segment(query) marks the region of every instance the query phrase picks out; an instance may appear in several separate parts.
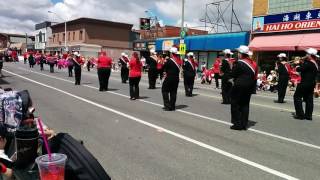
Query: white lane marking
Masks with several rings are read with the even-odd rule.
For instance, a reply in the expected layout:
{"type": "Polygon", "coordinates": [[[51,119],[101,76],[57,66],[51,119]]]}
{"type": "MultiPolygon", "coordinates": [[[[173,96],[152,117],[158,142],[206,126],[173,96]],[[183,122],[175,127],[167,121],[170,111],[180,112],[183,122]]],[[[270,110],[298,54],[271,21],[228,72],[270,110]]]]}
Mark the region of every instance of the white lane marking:
{"type": "MultiPolygon", "coordinates": [[[[251,102],[250,105],[253,105],[267,108],[272,109],[284,111],[290,112],[294,112],[296,110],[292,109],[289,109],[278,107],[273,106],[265,105],[254,103],[251,102]]],[[[215,96],[204,94],[199,95],[202,96],[218,99],[221,99],[221,97],[217,96],[215,96]]],[[[317,116],[320,117],[320,114],[313,114],[313,116],[317,116]]]]}
{"type": "MultiPolygon", "coordinates": [[[[279,139],[285,141],[289,142],[294,143],[308,147],[320,150],[320,146],[293,139],[278,135],[270,133],[255,129],[249,128],[248,130],[255,133],[260,134],[271,137],[279,139]]],[[[221,120],[213,118],[186,111],[182,110],[176,110],[179,112],[190,115],[196,117],[208,120],[214,122],[220,123],[226,125],[232,125],[231,123],[221,120]]],[[[33,71],[29,71],[31,72],[54,79],[55,79],[70,83],[74,83],[74,82],[57,77],[41,73],[40,73],[33,71]]],[[[156,106],[161,107],[163,107],[163,105],[156,103],[140,99],[139,101],[156,106]]],[[[108,91],[108,93],[116,95],[127,98],[129,98],[129,96],[114,92],[108,91]]],[[[82,86],[98,90],[99,88],[93,86],[87,85],[82,85],[82,86]]]]}
{"type": "Polygon", "coordinates": [[[154,129],[158,131],[159,130],[166,133],[178,138],[194,144],[199,146],[210,150],[227,157],[238,161],[266,172],[285,179],[292,180],[297,180],[299,179],[276,170],[270,168],[249,160],[233,154],[212,146],[196,140],[183,135],[164,128],[160,126],[144,121],[143,120],[122,112],[116,110],[102,105],[84,98],[73,94],[68,92],[51,86],[22,76],[6,70],[3,70],[6,72],[17,77],[19,77],[26,80],[39,85],[59,92],[66,95],[70,96],[74,98],[92,105],[105,110],[132,120],[149,127],[154,129]]]}

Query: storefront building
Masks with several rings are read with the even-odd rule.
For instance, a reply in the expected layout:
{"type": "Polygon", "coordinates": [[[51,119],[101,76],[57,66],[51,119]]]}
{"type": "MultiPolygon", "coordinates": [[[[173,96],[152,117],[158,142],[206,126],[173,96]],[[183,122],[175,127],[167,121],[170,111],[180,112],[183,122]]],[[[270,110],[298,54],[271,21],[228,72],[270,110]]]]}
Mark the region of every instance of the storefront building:
{"type": "Polygon", "coordinates": [[[149,53],[151,49],[156,49],[156,40],[136,40],[135,42],[134,40],[133,46],[133,50],[135,51],[139,51],[141,56],[146,57],[150,55],[150,53],[149,53]]]}
{"type": "Polygon", "coordinates": [[[34,31],[35,37],[35,44],[34,44],[36,52],[37,51],[44,52],[46,48],[47,42],[48,44],[49,37],[51,37],[52,33],[51,27],[52,23],[47,21],[40,23],[35,25],[35,33],[34,31]]]}
{"type": "Polygon", "coordinates": [[[277,56],[280,52],[284,52],[289,56],[290,60],[297,56],[305,56],[304,50],[311,47],[320,50],[320,0],[294,0],[296,1],[288,0],[254,0],[252,28],[252,39],[249,46],[254,52],[254,57],[257,61],[261,70],[268,70],[273,69],[277,56]]]}
{"type": "Polygon", "coordinates": [[[28,36],[25,34],[16,34],[0,33],[0,51],[5,51],[8,49],[13,49],[17,51],[19,55],[27,51],[26,50],[31,51],[29,50],[34,50],[34,40],[35,40],[34,36],[28,36]]]}
{"type": "Polygon", "coordinates": [[[80,18],[67,22],[67,31],[65,35],[65,29],[64,23],[58,24],[51,26],[52,30],[52,35],[49,39],[49,43],[45,50],[50,51],[57,51],[61,52],[64,51],[64,43],[66,37],[68,51],[79,51],[82,55],[86,56],[90,56],[97,57],[100,51],[106,51],[109,56],[114,59],[119,58],[122,52],[126,52],[130,54],[132,51],[132,43],[135,37],[135,33],[131,31],[133,25],[124,23],[114,22],[96,19],[86,18],[80,18]]]}
{"type": "MultiPolygon", "coordinates": [[[[193,36],[187,36],[184,41],[186,44],[186,50],[195,54],[196,59],[198,59],[200,64],[206,64],[207,68],[211,68],[213,64],[217,57],[222,56],[221,52],[225,49],[230,49],[233,51],[241,45],[248,45],[249,41],[250,33],[248,32],[236,32],[234,33],[227,33],[213,34],[193,36]]],[[[166,53],[173,45],[179,46],[180,42],[180,37],[174,38],[161,38],[156,40],[156,50],[162,52],[166,53]]]]}

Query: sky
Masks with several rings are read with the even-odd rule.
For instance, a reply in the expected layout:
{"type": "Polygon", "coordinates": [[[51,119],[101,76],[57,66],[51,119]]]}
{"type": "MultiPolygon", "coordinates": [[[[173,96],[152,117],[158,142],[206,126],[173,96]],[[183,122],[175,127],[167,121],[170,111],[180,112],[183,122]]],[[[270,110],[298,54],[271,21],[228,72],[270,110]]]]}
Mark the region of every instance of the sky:
{"type": "MultiPolygon", "coordinates": [[[[133,24],[135,29],[138,29],[139,21],[140,17],[156,16],[160,22],[160,24],[181,26],[181,0],[14,0],[14,7],[9,0],[0,0],[0,32],[13,33],[30,33],[34,32],[35,24],[45,21],[49,21],[60,22],[64,20],[70,20],[82,17],[87,17],[133,24]],[[48,11],[54,12],[56,14],[49,14],[48,11]],[[146,10],[152,13],[145,13],[146,10]]],[[[205,8],[207,3],[211,3],[218,0],[185,0],[185,25],[190,28],[194,27],[200,29],[204,29],[204,23],[199,21],[205,17],[205,8]]],[[[252,9],[252,0],[235,0],[235,11],[245,31],[250,29],[252,9]]],[[[209,15],[210,19],[214,20],[217,12],[214,6],[211,6],[209,15]]],[[[225,18],[227,22],[230,22],[231,13],[226,13],[225,18]]],[[[227,3],[221,5],[222,11],[227,4],[227,3]]],[[[235,30],[240,30],[239,28],[235,30]]]]}

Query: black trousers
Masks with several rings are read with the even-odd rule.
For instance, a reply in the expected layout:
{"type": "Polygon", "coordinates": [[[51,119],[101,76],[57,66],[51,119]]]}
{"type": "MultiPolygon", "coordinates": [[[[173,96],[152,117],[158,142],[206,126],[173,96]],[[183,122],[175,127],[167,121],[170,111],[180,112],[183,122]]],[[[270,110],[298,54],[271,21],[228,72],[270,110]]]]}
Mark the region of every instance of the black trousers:
{"type": "Polygon", "coordinates": [[[163,83],[162,88],[162,93],[164,104],[164,108],[168,109],[169,110],[175,110],[176,101],[177,95],[178,86],[179,82],[179,77],[166,77],[163,83]]]}
{"type": "Polygon", "coordinates": [[[80,85],[81,79],[81,67],[75,67],[74,72],[75,70],[75,85],[80,85]]]}
{"type": "Polygon", "coordinates": [[[185,91],[185,95],[191,97],[193,93],[194,83],[195,77],[189,76],[184,76],[184,83],[185,91]]]}
{"type": "Polygon", "coordinates": [[[73,75],[73,66],[68,66],[68,73],[69,77],[72,77],[73,75]]]}
{"type": "Polygon", "coordinates": [[[149,69],[148,73],[149,85],[149,89],[155,89],[156,87],[156,81],[158,74],[157,69],[149,69]]]}
{"type": "Polygon", "coordinates": [[[27,58],[24,58],[24,64],[27,64],[27,58]]]}
{"type": "Polygon", "coordinates": [[[50,64],[50,73],[54,73],[54,64],[50,64]]]}
{"type": "Polygon", "coordinates": [[[298,85],[293,98],[294,98],[294,103],[296,114],[296,116],[303,118],[305,118],[312,119],[313,107],[313,101],[314,85],[304,85],[300,84],[298,85]],[[305,112],[304,112],[302,104],[303,100],[305,101],[305,112]]]}
{"type": "Polygon", "coordinates": [[[252,87],[234,87],[232,88],[231,97],[231,121],[234,126],[241,128],[247,128],[248,124],[249,114],[249,108],[252,91],[252,87]]]}
{"type": "Polygon", "coordinates": [[[161,80],[162,80],[164,75],[163,70],[164,69],[158,69],[157,72],[158,70],[158,75],[160,79],[161,80]]]}
{"type": "Polygon", "coordinates": [[[141,77],[131,77],[129,78],[130,94],[130,98],[134,98],[138,99],[139,97],[139,84],[141,77]]]}
{"type": "Polygon", "coordinates": [[[215,73],[214,75],[216,87],[217,88],[221,87],[219,85],[219,81],[220,77],[219,73],[215,73]]]}
{"type": "Polygon", "coordinates": [[[128,79],[129,73],[129,69],[127,68],[121,68],[121,75],[122,83],[126,83],[128,79]]]}
{"type": "Polygon", "coordinates": [[[232,83],[227,80],[228,79],[223,79],[222,82],[222,95],[223,103],[228,104],[232,103],[231,102],[231,97],[232,83]]]}
{"type": "Polygon", "coordinates": [[[109,78],[111,73],[111,69],[109,68],[99,68],[98,71],[98,77],[100,86],[99,91],[108,91],[108,86],[109,78]]]}
{"type": "Polygon", "coordinates": [[[34,66],[34,64],[29,64],[30,68],[33,68],[34,66]]]}
{"type": "Polygon", "coordinates": [[[285,97],[288,84],[288,79],[279,79],[278,84],[278,102],[284,102],[284,99],[285,97]]]}
{"type": "Polygon", "coordinates": [[[40,70],[43,71],[44,69],[44,64],[42,63],[40,63],[40,70]]]}
{"type": "Polygon", "coordinates": [[[89,73],[90,71],[91,65],[92,64],[88,62],[87,65],[87,69],[89,73]]]}

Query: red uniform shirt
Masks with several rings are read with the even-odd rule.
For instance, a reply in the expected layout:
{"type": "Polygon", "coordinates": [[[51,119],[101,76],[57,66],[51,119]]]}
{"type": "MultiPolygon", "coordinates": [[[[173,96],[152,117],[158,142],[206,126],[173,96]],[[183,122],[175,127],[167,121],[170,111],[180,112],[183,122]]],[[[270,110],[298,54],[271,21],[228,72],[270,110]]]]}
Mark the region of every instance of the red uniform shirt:
{"type": "Polygon", "coordinates": [[[129,73],[129,77],[141,77],[141,73],[142,65],[141,61],[139,61],[134,58],[132,58],[129,63],[129,67],[130,69],[129,73]]]}
{"type": "Polygon", "coordinates": [[[220,67],[221,61],[218,57],[213,65],[213,73],[218,74],[220,74],[220,67]]]}
{"type": "Polygon", "coordinates": [[[111,68],[112,64],[112,59],[110,57],[104,56],[100,56],[98,59],[97,64],[97,68],[111,68]]]}

